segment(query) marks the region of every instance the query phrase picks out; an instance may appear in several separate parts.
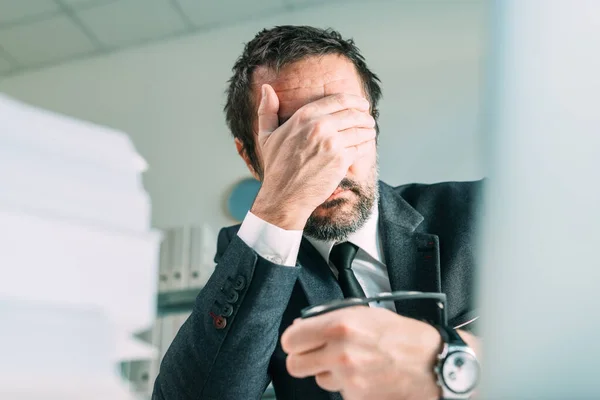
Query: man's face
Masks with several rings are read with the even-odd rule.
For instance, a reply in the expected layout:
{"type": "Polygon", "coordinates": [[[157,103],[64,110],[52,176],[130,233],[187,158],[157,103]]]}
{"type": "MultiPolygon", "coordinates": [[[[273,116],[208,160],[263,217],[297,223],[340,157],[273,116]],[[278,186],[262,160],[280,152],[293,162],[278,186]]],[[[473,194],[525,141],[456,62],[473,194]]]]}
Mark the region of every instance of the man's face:
{"type": "MultiPolygon", "coordinates": [[[[255,104],[260,104],[260,89],[262,84],[268,83],[273,87],[279,99],[279,118],[281,122],[287,120],[300,108],[306,104],[327,96],[340,93],[354,94],[366,98],[361,80],[352,63],[343,56],[328,55],[320,57],[310,57],[286,66],[277,74],[272,70],[262,66],[255,70],[253,78],[253,91],[255,104]]],[[[339,189],[348,189],[343,192],[330,197],[315,210],[307,222],[304,233],[319,240],[344,240],[348,235],[362,226],[370,214],[371,209],[378,199],[378,180],[376,143],[372,142],[371,147],[364,156],[356,160],[348,170],[346,176],[339,185],[339,189]]],[[[256,148],[258,156],[261,160],[260,148],[256,148]]],[[[255,122],[255,133],[258,128],[255,122]]]]}

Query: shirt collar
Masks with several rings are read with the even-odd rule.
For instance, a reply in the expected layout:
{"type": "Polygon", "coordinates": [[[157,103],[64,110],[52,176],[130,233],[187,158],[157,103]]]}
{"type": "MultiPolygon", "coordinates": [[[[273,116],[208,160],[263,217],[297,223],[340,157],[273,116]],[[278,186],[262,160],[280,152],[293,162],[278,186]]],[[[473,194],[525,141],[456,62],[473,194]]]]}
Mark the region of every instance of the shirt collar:
{"type": "MultiPolygon", "coordinates": [[[[348,236],[347,240],[357,246],[371,257],[379,262],[384,263],[379,244],[379,230],[378,225],[379,213],[377,205],[375,205],[372,210],[371,214],[363,226],[353,233],[348,236]]],[[[329,255],[332,248],[336,243],[335,241],[322,241],[309,237],[305,237],[315,248],[325,260],[329,260],[329,255]]]]}

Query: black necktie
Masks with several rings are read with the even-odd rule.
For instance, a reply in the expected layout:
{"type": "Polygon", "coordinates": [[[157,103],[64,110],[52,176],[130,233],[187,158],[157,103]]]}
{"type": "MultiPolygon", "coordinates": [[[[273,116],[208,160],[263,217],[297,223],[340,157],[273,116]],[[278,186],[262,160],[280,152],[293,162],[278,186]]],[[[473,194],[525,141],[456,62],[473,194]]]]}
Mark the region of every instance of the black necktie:
{"type": "Polygon", "coordinates": [[[350,242],[344,242],[333,246],[330,255],[330,260],[338,270],[338,281],[345,298],[354,297],[366,297],[364,292],[352,270],[352,263],[359,248],[350,242]]]}

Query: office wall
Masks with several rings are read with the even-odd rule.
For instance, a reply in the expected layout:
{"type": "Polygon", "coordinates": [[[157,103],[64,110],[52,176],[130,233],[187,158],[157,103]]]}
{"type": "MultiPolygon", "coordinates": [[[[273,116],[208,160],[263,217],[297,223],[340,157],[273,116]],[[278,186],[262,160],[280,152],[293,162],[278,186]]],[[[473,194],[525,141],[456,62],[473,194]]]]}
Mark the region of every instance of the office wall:
{"type": "Polygon", "coordinates": [[[416,0],[403,2],[389,1],[344,4],[335,3],[257,19],[232,26],[224,26],[190,36],[127,50],[97,58],[78,61],[6,79],[0,82],[0,91],[36,105],[119,129],[130,134],[138,150],[149,162],[150,168],[145,177],[145,185],[153,200],[153,223],[161,228],[192,222],[207,222],[215,228],[232,223],[223,208],[225,196],[235,182],[249,175],[237,155],[223,118],[224,91],[231,67],[243,46],[259,29],[279,24],[306,24],[339,29],[345,36],[353,36],[372,68],[381,77],[384,93],[381,109],[380,164],[381,178],[392,185],[415,181],[425,182],[472,179],[482,176],[478,131],[479,95],[484,47],[483,28],[484,6],[480,1],[442,2],[416,0]]]}

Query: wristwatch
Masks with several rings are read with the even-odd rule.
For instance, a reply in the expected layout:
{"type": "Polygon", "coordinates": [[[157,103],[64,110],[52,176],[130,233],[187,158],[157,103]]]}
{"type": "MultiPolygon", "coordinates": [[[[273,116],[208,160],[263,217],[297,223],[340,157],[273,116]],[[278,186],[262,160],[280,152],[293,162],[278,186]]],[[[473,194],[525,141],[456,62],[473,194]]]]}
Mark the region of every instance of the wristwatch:
{"type": "Polygon", "coordinates": [[[441,352],[437,358],[438,360],[434,370],[437,376],[437,383],[442,389],[442,400],[469,399],[473,393],[479,380],[480,370],[480,366],[474,351],[466,344],[455,330],[448,326],[436,326],[443,340],[443,347],[441,352]]]}

